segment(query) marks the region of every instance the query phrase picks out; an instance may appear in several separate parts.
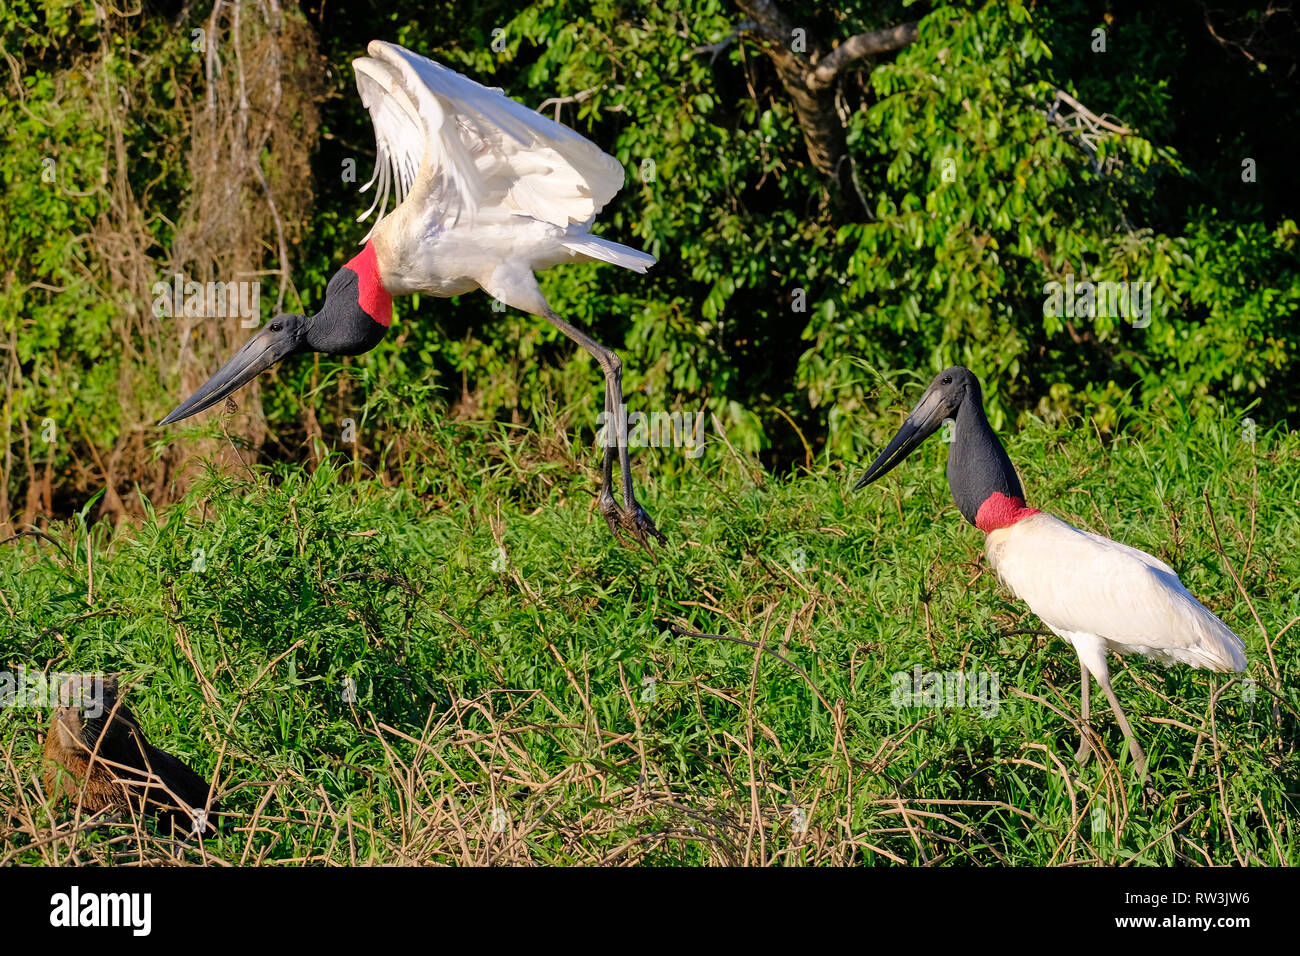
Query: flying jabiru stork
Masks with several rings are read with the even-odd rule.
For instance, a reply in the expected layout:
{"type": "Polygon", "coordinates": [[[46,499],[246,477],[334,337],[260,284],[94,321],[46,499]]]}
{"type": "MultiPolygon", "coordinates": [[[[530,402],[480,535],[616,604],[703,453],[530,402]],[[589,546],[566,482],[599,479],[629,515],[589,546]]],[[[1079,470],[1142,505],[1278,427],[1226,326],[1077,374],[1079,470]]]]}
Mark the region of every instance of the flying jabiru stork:
{"type": "Polygon", "coordinates": [[[314,315],[280,314],[254,336],[223,367],[159,424],[174,423],[216,404],[268,368],[291,355],[312,352],[355,356],[378,345],[392,319],[392,296],[417,292],[445,298],[481,289],[507,305],[543,317],[597,359],[605,377],[605,420],[616,424],[604,449],[599,506],[614,536],[626,530],[645,548],[647,535],[666,540],[633,495],[619,356],[553,312],[539,288],[533,272],[568,261],[600,261],[643,273],[657,260],[648,254],[588,233],[596,215],[622,187],[625,173],[618,161],[572,130],[491,89],[393,43],[371,41],[367,56],[353,61],[358,90],[373,122],[377,151],[376,173],[362,191],[379,182],[374,202],[358,221],[380,210],[360,252],[331,277],[321,311],[314,315]],[[621,470],[622,508],[613,494],[613,463],[616,452],[621,470]],[[395,208],[387,213],[389,192],[396,192],[395,208]]]}
{"type": "MultiPolygon", "coordinates": [[[[855,486],[855,491],[889,473],[950,417],[954,423],[946,468],[950,490],[963,517],[986,534],[986,554],[999,579],[1055,633],[1073,647],[1080,661],[1082,718],[1086,726],[1090,716],[1090,675],[1098,681],[1114,712],[1140,776],[1145,777],[1147,760],[1111,687],[1106,652],[1138,653],[1165,663],[1181,663],[1218,672],[1242,672],[1247,665],[1243,641],[1202,604],[1183,585],[1174,570],[1151,554],[1076,528],[1047,513],[1027,507],[1018,474],[984,414],[980,382],[970,370],[956,365],[937,375],[894,437],[855,486]]],[[[1081,765],[1091,753],[1085,729],[1076,758],[1081,765]]]]}

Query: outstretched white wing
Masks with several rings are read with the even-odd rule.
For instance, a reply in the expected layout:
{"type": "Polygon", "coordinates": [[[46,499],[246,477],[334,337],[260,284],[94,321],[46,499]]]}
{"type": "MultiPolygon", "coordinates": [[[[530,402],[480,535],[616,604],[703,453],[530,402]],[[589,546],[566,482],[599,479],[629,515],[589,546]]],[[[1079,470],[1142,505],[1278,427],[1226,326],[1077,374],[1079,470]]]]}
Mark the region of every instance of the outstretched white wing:
{"type": "Polygon", "coordinates": [[[989,558],[1000,580],[1055,631],[1089,634],[1105,639],[1111,649],[1123,653],[1134,652],[1217,671],[1241,671],[1247,666],[1243,641],[1187,591],[1171,568],[1147,553],[1080,530],[1048,514],[1038,514],[989,536],[989,558]]]}
{"type": "Polygon", "coordinates": [[[378,154],[375,177],[363,189],[378,182],[378,195],[363,219],[379,207],[379,220],[385,215],[389,190],[395,191],[398,205],[414,194],[442,219],[473,218],[489,208],[531,217],[562,227],[590,221],[624,184],[622,165],[579,134],[529,109],[498,90],[488,88],[430,60],[394,44],[374,40],[367,46],[370,56],[353,61],[359,93],[373,120],[378,154]]]}

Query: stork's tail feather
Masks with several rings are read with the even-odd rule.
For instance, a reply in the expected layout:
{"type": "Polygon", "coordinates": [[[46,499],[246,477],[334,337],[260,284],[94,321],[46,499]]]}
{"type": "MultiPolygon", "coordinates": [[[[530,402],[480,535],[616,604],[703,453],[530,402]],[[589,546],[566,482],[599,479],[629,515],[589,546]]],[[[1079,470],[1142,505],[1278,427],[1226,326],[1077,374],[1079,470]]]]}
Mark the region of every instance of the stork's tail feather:
{"type": "Polygon", "coordinates": [[[591,260],[605,262],[623,267],[639,273],[645,273],[649,267],[656,263],[656,258],[639,250],[592,235],[585,235],[562,241],[564,246],[578,255],[591,260]]]}
{"type": "Polygon", "coordinates": [[[1215,662],[1217,666],[1210,668],[1222,672],[1238,673],[1246,671],[1247,666],[1247,660],[1244,643],[1236,634],[1225,628],[1233,640],[1224,640],[1214,651],[1215,662]]]}
{"type": "Polygon", "coordinates": [[[1196,621],[1195,634],[1197,640],[1185,651],[1189,656],[1187,663],[1199,668],[1224,673],[1244,673],[1248,664],[1244,642],[1239,636],[1196,600],[1188,595],[1191,601],[1201,613],[1200,620],[1196,621]]]}

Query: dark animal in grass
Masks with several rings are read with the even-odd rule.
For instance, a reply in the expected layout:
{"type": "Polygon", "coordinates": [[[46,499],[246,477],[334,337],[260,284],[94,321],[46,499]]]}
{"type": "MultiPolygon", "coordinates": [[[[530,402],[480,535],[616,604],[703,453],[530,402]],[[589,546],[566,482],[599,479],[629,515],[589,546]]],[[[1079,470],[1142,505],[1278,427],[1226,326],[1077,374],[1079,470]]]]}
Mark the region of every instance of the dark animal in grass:
{"type": "Polygon", "coordinates": [[[70,703],[57,709],[44,743],[44,782],[46,793],[52,797],[64,796],[90,813],[107,810],[155,817],[162,834],[185,837],[201,830],[206,837],[215,832],[211,819],[217,808],[215,802],[209,805],[210,785],[184,762],[149,743],[133,714],[118,696],[116,678],[70,678],[62,687],[60,700],[70,703]]]}

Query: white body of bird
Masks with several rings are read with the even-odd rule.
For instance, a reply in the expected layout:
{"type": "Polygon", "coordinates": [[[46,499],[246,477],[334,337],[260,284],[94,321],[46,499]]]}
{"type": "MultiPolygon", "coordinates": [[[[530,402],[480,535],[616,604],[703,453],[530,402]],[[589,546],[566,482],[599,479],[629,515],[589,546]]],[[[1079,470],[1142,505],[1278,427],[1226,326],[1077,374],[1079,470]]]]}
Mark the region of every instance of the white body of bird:
{"type": "Polygon", "coordinates": [[[987,534],[985,553],[1002,583],[1021,599],[1050,629],[1074,646],[1084,666],[1104,685],[1107,673],[1104,652],[1135,653],[1167,663],[1181,663],[1211,671],[1240,672],[1247,666],[1243,641],[1185,588],[1173,569],[1150,554],[1074,527],[1052,515],[1040,512],[987,534]]]}
{"type": "Polygon", "coordinates": [[[393,295],[418,292],[447,297],[480,288],[510,306],[545,317],[550,311],[533,273],[574,259],[604,261],[643,273],[656,260],[648,254],[590,234],[593,218],[624,184],[622,165],[582,136],[494,90],[395,44],[372,40],[366,57],[353,61],[359,93],[373,120],[378,154],[375,177],[366,187],[379,183],[375,202],[361,219],[378,209],[379,218],[366,238],[373,242],[385,288],[393,295]],[[388,193],[395,193],[397,208],[387,213],[388,193]]]}

